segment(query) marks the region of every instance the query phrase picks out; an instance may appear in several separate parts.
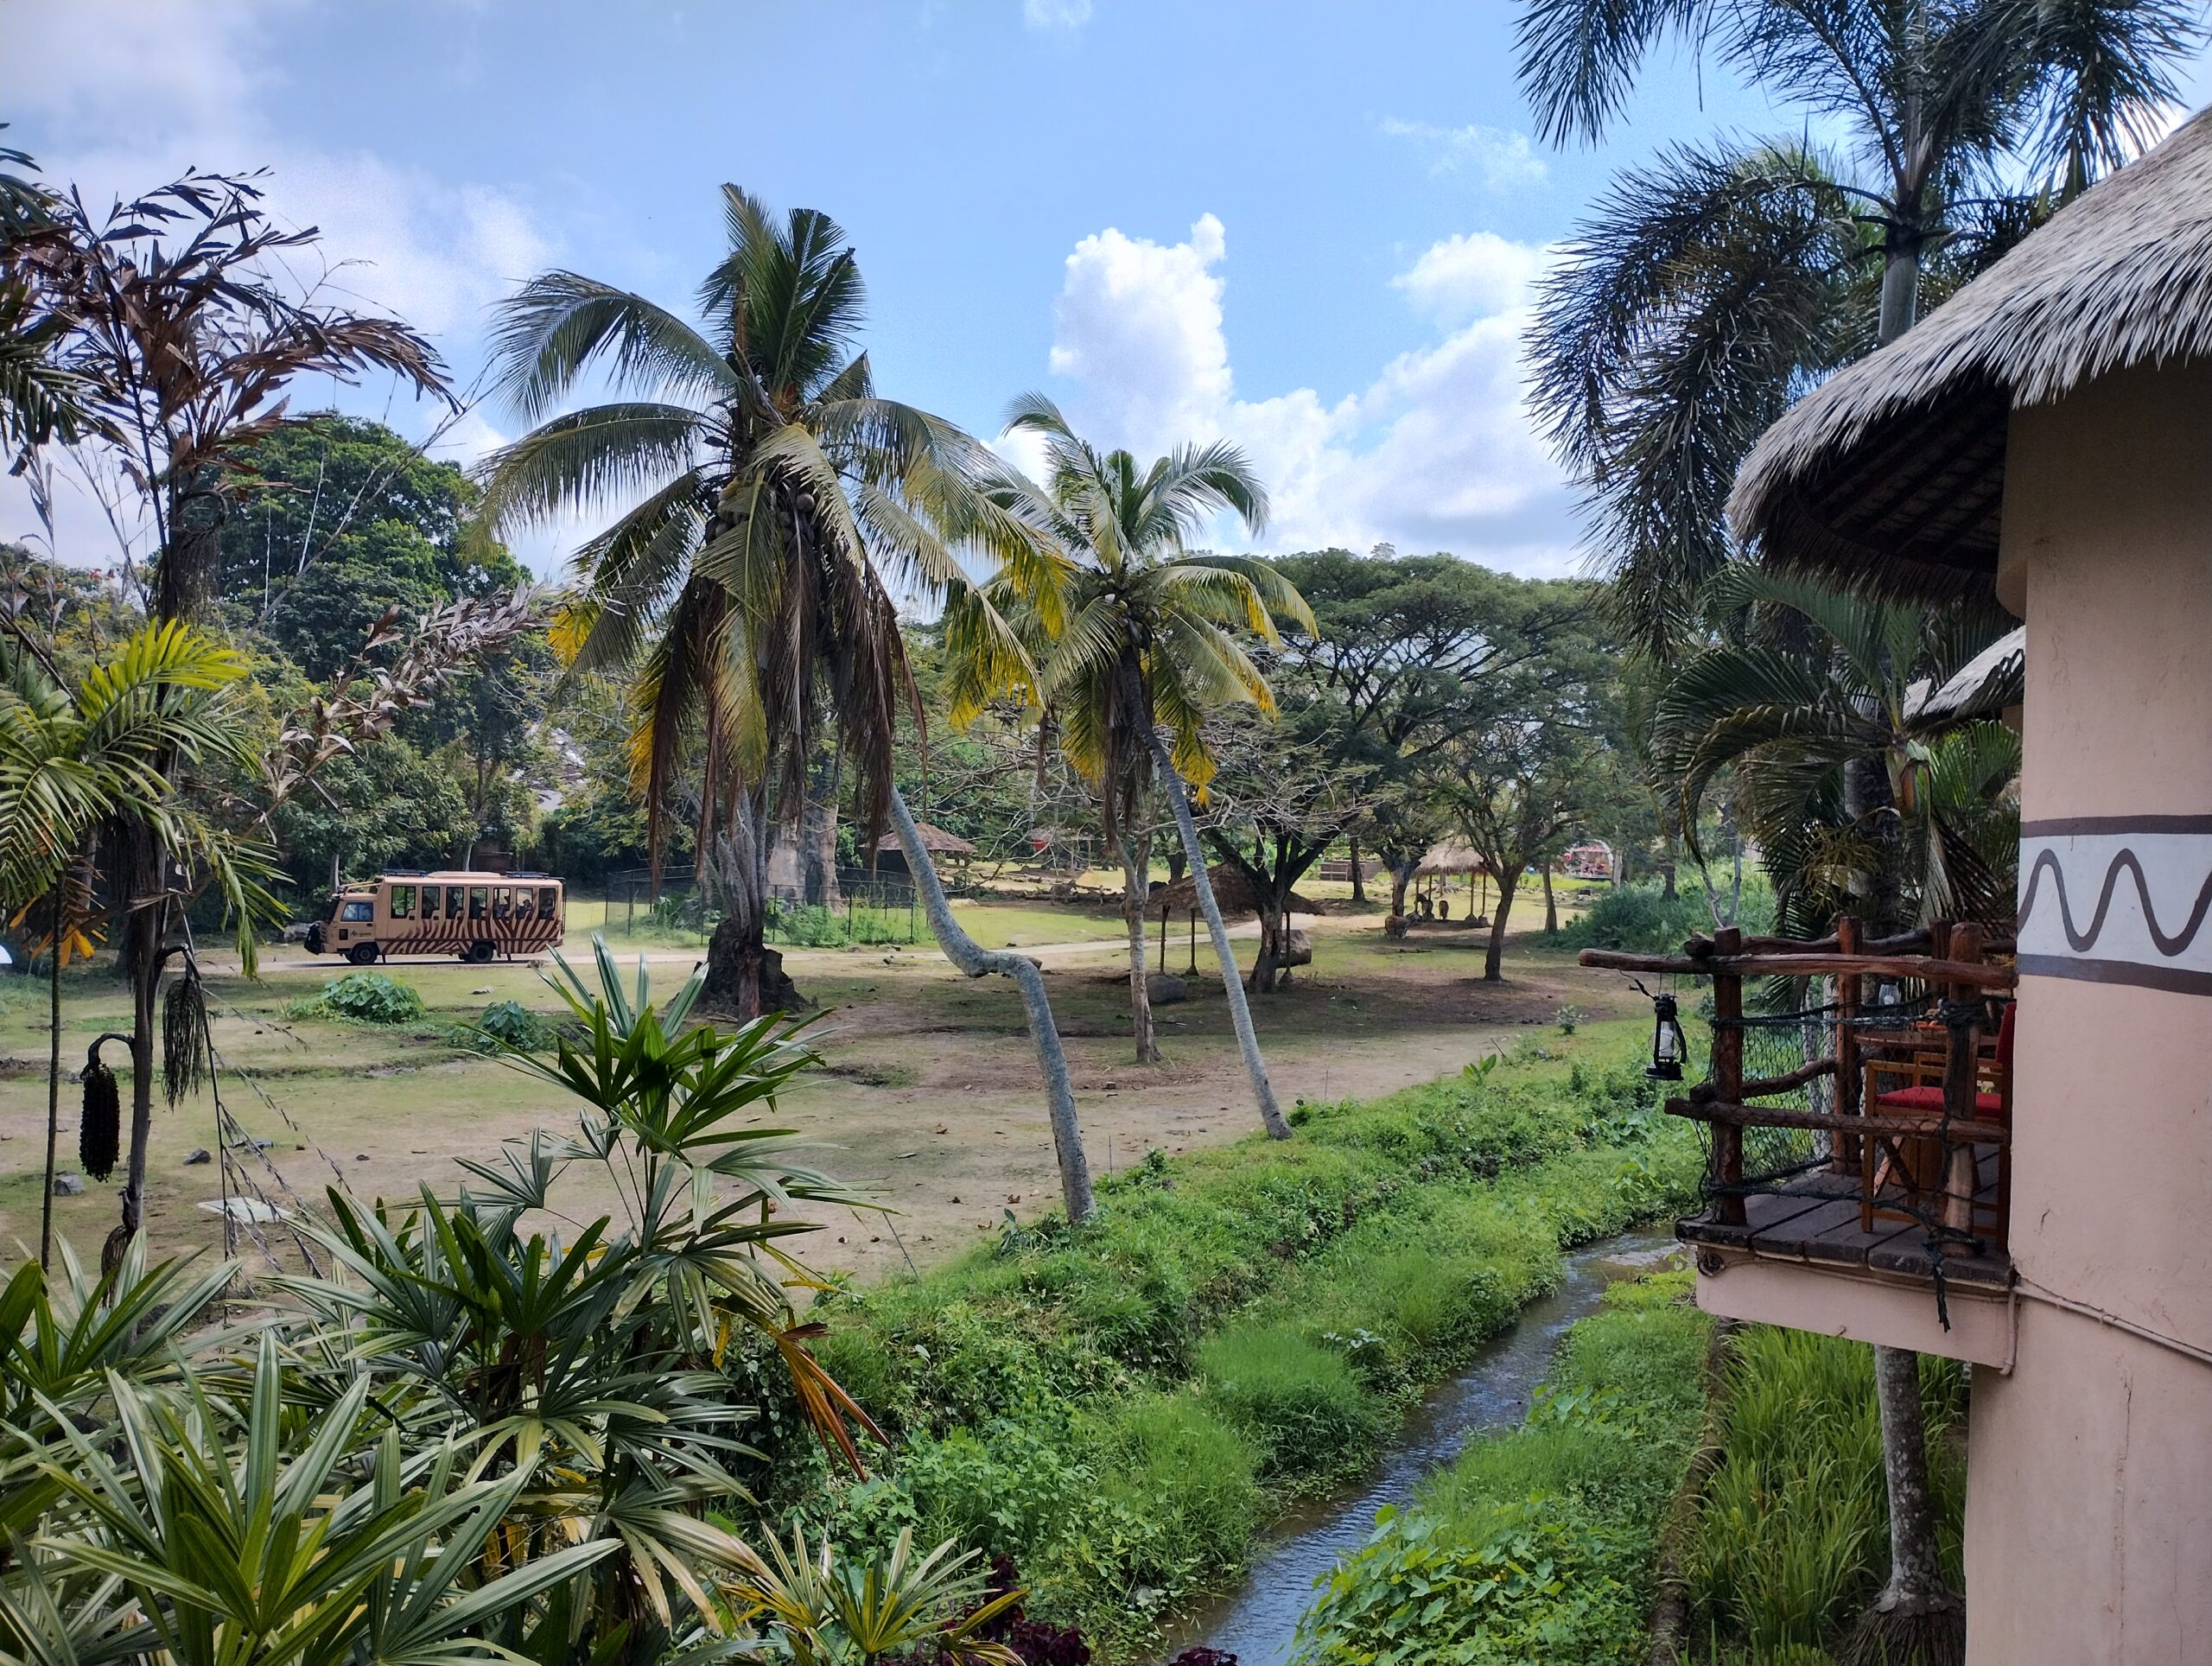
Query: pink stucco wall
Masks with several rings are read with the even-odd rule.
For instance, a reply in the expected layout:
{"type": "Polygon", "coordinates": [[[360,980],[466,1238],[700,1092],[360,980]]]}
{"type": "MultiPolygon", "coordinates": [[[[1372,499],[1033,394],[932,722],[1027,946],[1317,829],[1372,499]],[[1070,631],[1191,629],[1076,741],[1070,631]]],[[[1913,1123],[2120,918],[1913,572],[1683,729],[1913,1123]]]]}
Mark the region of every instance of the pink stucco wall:
{"type": "MultiPolygon", "coordinates": [[[[2061,838],[2103,841],[2069,876],[2075,914],[2086,922],[2113,850],[2162,840],[2154,901],[2171,935],[2200,853],[2212,873],[2212,834],[2190,830],[2187,818],[2212,817],[2212,364],[2118,373],[2012,420],[2004,507],[2002,590],[2028,621],[2023,822],[2061,838]]],[[[2199,1666],[2212,1660],[2212,1364],[2095,1318],[2031,1299],[2021,1305],[2014,1373],[1974,1371],[1967,1541],[1970,1666],[2199,1666]]],[[[2087,967],[2023,977],[2016,1071],[2012,1250],[2026,1293],[2044,1292],[2212,1356],[2212,995],[2183,986],[2186,955],[2152,947],[2114,948],[2138,982],[2093,981],[2087,967]]],[[[2122,877],[2111,910],[2113,933],[2139,929],[2133,880],[2122,877]]]]}

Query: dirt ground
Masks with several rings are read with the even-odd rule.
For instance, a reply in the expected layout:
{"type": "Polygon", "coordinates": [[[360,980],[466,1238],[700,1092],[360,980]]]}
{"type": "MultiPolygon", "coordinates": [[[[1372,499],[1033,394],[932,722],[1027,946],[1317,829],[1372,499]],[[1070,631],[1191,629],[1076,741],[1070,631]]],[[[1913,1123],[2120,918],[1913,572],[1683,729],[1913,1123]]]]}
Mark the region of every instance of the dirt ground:
{"type": "MultiPolygon", "coordinates": [[[[1001,979],[963,980],[932,951],[795,951],[786,962],[802,989],[830,1011],[813,1033],[825,1063],[761,1118],[819,1141],[815,1163],[879,1199],[890,1213],[836,1211],[794,1247],[817,1267],[867,1275],[938,1259],[1058,1201],[1050,1133],[1018,994],[1001,979]]],[[[282,1016],[283,1005],[345,969],[282,950],[264,959],[263,982],[214,977],[226,1103],[266,1148],[262,1187],[282,1207],[318,1202],[332,1183],[368,1199],[454,1189],[456,1157],[487,1158],[539,1125],[565,1130],[575,1114],[556,1093],[500,1063],[456,1052],[443,1031],[505,998],[550,1013],[557,1004],[531,966],[403,963],[386,969],[421,990],[432,1021],[399,1033],[282,1016]]],[[[1560,1007],[1576,1005],[1592,1020],[1640,1018],[1643,1004],[1617,978],[1583,971],[1533,935],[1511,943],[1503,984],[1480,983],[1482,932],[1429,928],[1402,945],[1386,942],[1374,914],[1314,921],[1315,960],[1283,991],[1252,1002],[1281,1102],[1369,1097],[1455,1071],[1473,1057],[1532,1035],[1561,1046],[1560,1007]]],[[[1096,912],[1071,913],[1063,943],[1033,905],[996,920],[985,907],[969,926],[1010,925],[1045,965],[1075,1078],[1087,1153],[1095,1174],[1115,1173],[1157,1147],[1173,1152],[1239,1137],[1257,1121],[1205,946],[1186,1001],[1158,1008],[1164,1063],[1137,1065],[1128,1038],[1123,949],[1101,936],[1096,912]]],[[[46,1099],[44,987],[9,979],[0,1007],[0,1262],[35,1246],[46,1099]]],[[[205,1098],[156,1112],[149,1170],[149,1227],[160,1248],[219,1243],[217,1168],[188,1158],[215,1142],[205,1098]]],[[[90,1040],[124,1015],[123,994],[102,970],[65,984],[63,1065],[74,1072],[90,1040]]],[[[114,1181],[55,1201],[58,1229],[89,1257],[116,1217],[114,1181]]],[[[670,991],[697,956],[690,948],[655,946],[649,956],[657,984],[670,991]]],[[[77,1088],[63,1084],[60,1168],[76,1169],[77,1088]]],[[[570,1218],[588,1218],[611,1202],[575,1184],[561,1200],[570,1218]]],[[[1187,942],[1170,940],[1169,970],[1187,972],[1187,942]]]]}

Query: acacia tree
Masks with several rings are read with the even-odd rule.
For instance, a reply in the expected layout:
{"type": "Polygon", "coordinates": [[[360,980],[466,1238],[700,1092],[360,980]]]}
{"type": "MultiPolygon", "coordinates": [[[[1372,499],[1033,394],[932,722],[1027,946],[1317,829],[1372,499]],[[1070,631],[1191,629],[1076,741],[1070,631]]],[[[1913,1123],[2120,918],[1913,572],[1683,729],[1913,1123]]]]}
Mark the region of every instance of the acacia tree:
{"type": "MultiPolygon", "coordinates": [[[[1207,872],[1189,794],[1204,791],[1216,767],[1204,744],[1203,724],[1210,710],[1242,702],[1269,713],[1275,704],[1265,677],[1236,638],[1241,629],[1269,646],[1279,643],[1278,619],[1312,632],[1314,616],[1292,584],[1265,561],[1190,553],[1185,542],[1215,515],[1230,512],[1255,532],[1265,524],[1267,495],[1239,449],[1223,442],[1181,448],[1145,467],[1123,449],[1103,454],[1077,436],[1051,400],[1033,393],[1014,403],[1007,429],[1041,437],[1050,470],[1043,490],[1008,471],[1001,477],[1000,495],[1077,558],[1065,587],[1065,624],[1043,621],[1052,642],[1038,663],[1037,691],[1071,761],[1097,791],[1116,840],[1155,779],[1166,795],[1215,949],[1232,1019],[1264,1125],[1272,1138],[1289,1136],[1262,1059],[1235,957],[1207,872]]],[[[1125,909],[1137,913],[1131,944],[1132,1002],[1144,1002],[1141,875],[1125,860],[1125,909]]]]}

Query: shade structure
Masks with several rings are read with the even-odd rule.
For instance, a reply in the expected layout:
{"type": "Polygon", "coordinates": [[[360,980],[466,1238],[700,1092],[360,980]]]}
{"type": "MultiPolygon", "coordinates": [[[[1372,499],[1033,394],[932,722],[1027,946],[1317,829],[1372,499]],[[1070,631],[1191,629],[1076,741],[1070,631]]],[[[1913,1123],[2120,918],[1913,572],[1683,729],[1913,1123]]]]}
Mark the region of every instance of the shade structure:
{"type": "Polygon", "coordinates": [[[2148,154],[2089,189],[1904,336],[1827,380],[1770,428],[1739,470],[1728,509],[1732,526],[1770,565],[1847,579],[1879,594],[1920,600],[1993,594],[2010,411],[2055,400],[2094,378],[2118,370],[2212,356],[2212,110],[2198,113],[2148,154]]]}
{"type": "Polygon", "coordinates": [[[1436,843],[1424,855],[1415,872],[1421,875],[1487,873],[1487,862],[1465,842],[1447,839],[1436,843]]]}
{"type": "MultiPolygon", "coordinates": [[[[935,855],[971,855],[976,854],[977,847],[970,842],[926,823],[916,823],[916,829],[925,849],[935,855]]],[[[899,842],[895,834],[884,834],[875,842],[874,849],[879,855],[900,849],[899,842]]]]}
{"type": "MultiPolygon", "coordinates": [[[[1214,865],[1207,870],[1217,905],[1224,917],[1251,916],[1260,912],[1257,899],[1242,871],[1226,863],[1214,865]]],[[[1152,887],[1146,907],[1148,915],[1183,915],[1198,911],[1195,877],[1186,874],[1183,878],[1152,887]]],[[[1314,913],[1319,912],[1315,902],[1293,891],[1287,906],[1293,912],[1314,913]]]]}

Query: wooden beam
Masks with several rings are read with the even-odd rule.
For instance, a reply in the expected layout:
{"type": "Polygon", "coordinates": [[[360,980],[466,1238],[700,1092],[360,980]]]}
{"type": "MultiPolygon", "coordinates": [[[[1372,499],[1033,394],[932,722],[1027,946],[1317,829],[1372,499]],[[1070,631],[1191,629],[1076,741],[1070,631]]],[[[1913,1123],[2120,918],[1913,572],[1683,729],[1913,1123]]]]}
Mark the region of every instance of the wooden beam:
{"type": "MultiPolygon", "coordinates": [[[[1712,1123],[1718,1127],[1768,1127],[1839,1131],[1847,1134],[1933,1136],[1944,1132],[1945,1125],[1940,1114],[1904,1116],[1863,1114],[1847,1118],[1782,1107],[1745,1105],[1739,1103],[1693,1101],[1686,1098],[1669,1098],[1664,1107],[1669,1114],[1712,1123]]],[[[1948,1132],[1961,1143],[2010,1144],[2011,1129],[2004,1123],[1955,1119],[1948,1123],[1948,1132]]]]}
{"type": "MultiPolygon", "coordinates": [[[[1820,1059],[1781,1076],[1770,1078],[1752,1078],[1743,1081],[1738,1090],[1738,1099],[1744,1101],[1795,1091],[1819,1078],[1837,1073],[1837,1060],[1832,1058],[1820,1059]]],[[[1693,1103],[1715,1103],[1719,1097],[1718,1083],[1702,1083],[1691,1089],[1690,1099],[1693,1103]]]]}
{"type": "Polygon", "coordinates": [[[1580,951],[1579,964],[1599,969],[1681,975],[1744,977],[1767,976],[1798,976],[1834,975],[1960,983],[1982,989],[2012,989],[2018,981],[2013,968],[1918,956],[1766,955],[1717,954],[1705,959],[1589,949],[1580,951]]]}

